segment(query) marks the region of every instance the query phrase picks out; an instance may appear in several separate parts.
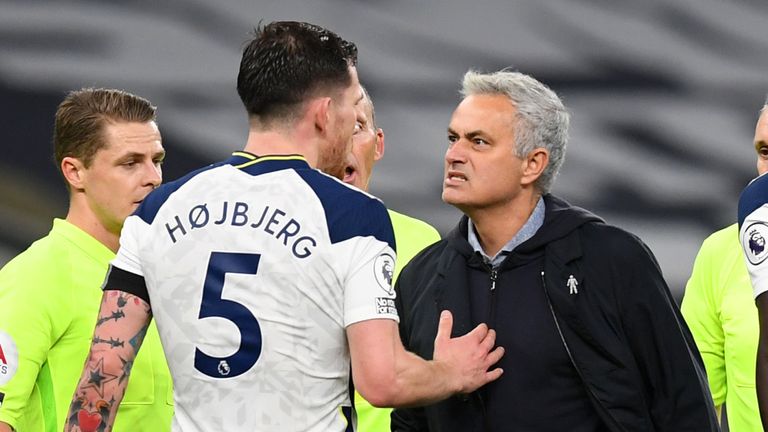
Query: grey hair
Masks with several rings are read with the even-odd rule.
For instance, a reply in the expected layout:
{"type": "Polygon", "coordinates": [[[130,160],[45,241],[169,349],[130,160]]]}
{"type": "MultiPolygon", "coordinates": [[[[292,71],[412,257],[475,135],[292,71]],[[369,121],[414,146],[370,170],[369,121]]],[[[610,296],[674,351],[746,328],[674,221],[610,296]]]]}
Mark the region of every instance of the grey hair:
{"type": "Polygon", "coordinates": [[[768,95],[766,95],[766,99],[763,106],[759,112],[760,116],[761,115],[768,110],[768,95]]]}
{"type": "Polygon", "coordinates": [[[361,88],[364,96],[364,100],[367,100],[367,102],[370,107],[371,115],[370,124],[374,130],[376,130],[375,115],[375,110],[373,102],[371,97],[365,86],[361,85],[361,88]]]}
{"type": "Polygon", "coordinates": [[[522,73],[505,70],[485,74],[470,70],[463,77],[461,93],[464,98],[473,95],[506,95],[516,108],[515,139],[515,152],[517,157],[523,158],[536,148],[545,148],[549,153],[549,162],[535,184],[536,188],[543,194],[548,193],[559,171],[564,159],[568,137],[569,113],[556,93],[544,84],[529,76],[522,73]]]}

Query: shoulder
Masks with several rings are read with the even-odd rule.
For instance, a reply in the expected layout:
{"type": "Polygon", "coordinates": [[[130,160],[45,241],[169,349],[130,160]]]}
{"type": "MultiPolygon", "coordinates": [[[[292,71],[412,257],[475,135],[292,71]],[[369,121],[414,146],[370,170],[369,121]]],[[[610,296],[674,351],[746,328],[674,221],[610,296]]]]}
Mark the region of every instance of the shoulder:
{"type": "Polygon", "coordinates": [[[63,242],[57,240],[54,236],[49,235],[34,242],[25,250],[8,262],[0,271],[0,290],[5,290],[7,286],[17,283],[48,280],[53,279],[52,275],[61,273],[56,270],[62,266],[67,267],[69,250],[63,242]]]}
{"type": "Polygon", "coordinates": [[[178,179],[161,185],[146,197],[134,214],[140,217],[146,224],[151,224],[162,206],[164,205],[170,196],[199,175],[227,164],[220,162],[193,171],[178,179]]]}
{"type": "Polygon", "coordinates": [[[377,198],[352,186],[346,184],[335,178],[314,169],[304,169],[295,171],[312,190],[322,206],[330,237],[332,243],[338,243],[356,237],[374,237],[391,245],[395,250],[395,239],[389,214],[383,203],[377,198]]]}
{"type": "Polygon", "coordinates": [[[408,231],[422,231],[437,234],[437,230],[425,221],[409,216],[391,209],[387,209],[394,225],[408,231]]]}
{"type": "Polygon", "coordinates": [[[751,181],[744,189],[739,197],[738,210],[738,223],[740,227],[744,223],[745,219],[757,210],[764,206],[768,201],[768,175],[763,175],[751,181]]]}
{"type": "Polygon", "coordinates": [[[654,268],[660,272],[659,265],[650,249],[637,235],[616,226],[598,222],[584,224],[579,230],[581,243],[585,257],[599,260],[602,266],[610,267],[623,272],[629,270],[636,272],[643,272],[650,268],[654,268]]]}
{"type": "Polygon", "coordinates": [[[720,256],[726,256],[734,253],[741,254],[739,239],[738,225],[735,223],[727,227],[717,231],[708,236],[703,242],[699,252],[701,254],[720,256]]]}
{"type": "Polygon", "coordinates": [[[622,228],[604,223],[597,222],[584,224],[580,229],[583,242],[590,246],[594,245],[599,247],[609,253],[621,252],[627,250],[632,250],[636,248],[645,246],[641,239],[634,234],[622,228]]]}
{"type": "Polygon", "coordinates": [[[341,213],[352,211],[364,207],[372,205],[378,208],[382,211],[386,211],[382,202],[374,196],[341,181],[316,169],[301,169],[295,171],[313,191],[317,197],[322,203],[327,212],[332,212],[337,211],[341,213]],[[340,202],[345,204],[336,207],[328,208],[340,202]]]}
{"type": "Polygon", "coordinates": [[[426,276],[430,276],[436,274],[444,257],[444,255],[449,248],[449,243],[448,239],[442,239],[428,246],[415,255],[402,270],[399,281],[401,280],[405,283],[411,285],[414,281],[426,276]]]}
{"type": "Polygon", "coordinates": [[[434,241],[439,240],[440,236],[439,232],[434,227],[428,223],[419,219],[400,213],[391,209],[388,210],[394,229],[398,234],[401,232],[407,235],[419,235],[427,237],[431,237],[435,239],[434,241]]]}

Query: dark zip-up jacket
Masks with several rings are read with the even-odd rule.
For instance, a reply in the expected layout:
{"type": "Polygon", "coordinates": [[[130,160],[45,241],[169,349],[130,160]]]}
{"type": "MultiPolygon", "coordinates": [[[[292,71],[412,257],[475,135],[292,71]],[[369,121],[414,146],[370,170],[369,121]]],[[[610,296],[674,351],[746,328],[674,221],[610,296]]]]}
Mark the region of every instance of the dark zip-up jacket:
{"type": "MultiPolygon", "coordinates": [[[[524,277],[527,281],[535,277],[544,292],[560,338],[595,410],[609,430],[617,432],[703,432],[719,430],[701,358],[664,280],[657,262],[645,244],[632,234],[604,223],[600,218],[551,195],[545,195],[545,221],[533,237],[516,248],[512,255],[543,255],[541,268],[525,267],[540,274],[524,277]]],[[[448,309],[454,314],[453,337],[465,334],[474,327],[471,316],[468,280],[473,252],[467,241],[467,220],[466,215],[446,238],[422,251],[403,270],[396,285],[401,338],[407,349],[431,360],[440,310],[448,309]]],[[[469,395],[459,395],[423,408],[395,409],[392,414],[392,431],[470,432],[495,430],[489,425],[503,423],[486,419],[482,389],[469,395]]],[[[506,267],[503,262],[493,277],[501,282],[506,267]]],[[[499,404],[516,404],[514,399],[492,402],[499,404]]],[[[504,362],[514,368],[514,358],[504,358],[504,362]]],[[[503,312],[504,304],[495,304],[494,308],[503,312]]],[[[504,430],[515,430],[515,425],[509,424],[504,430]]],[[[505,394],[527,397],[513,391],[505,394]]],[[[503,385],[504,375],[496,385],[503,385]]]]}

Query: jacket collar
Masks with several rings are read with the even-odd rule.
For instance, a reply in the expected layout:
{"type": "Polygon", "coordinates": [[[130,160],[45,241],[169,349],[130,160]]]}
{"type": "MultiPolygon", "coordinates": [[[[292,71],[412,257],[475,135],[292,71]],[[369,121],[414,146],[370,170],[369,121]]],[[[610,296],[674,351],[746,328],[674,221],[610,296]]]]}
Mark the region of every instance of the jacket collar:
{"type": "MultiPolygon", "coordinates": [[[[469,292],[464,286],[468,282],[467,265],[475,253],[467,239],[468,219],[465,214],[446,237],[447,247],[442,250],[436,269],[435,301],[439,311],[447,309],[453,312],[454,320],[453,335],[465,334],[472,330],[469,292]]],[[[557,280],[566,281],[575,269],[569,264],[581,257],[583,253],[577,230],[575,230],[561,237],[552,239],[545,245],[545,264],[548,277],[556,276],[557,280]]],[[[545,221],[540,231],[547,230],[547,223],[557,223],[558,219],[569,214],[581,220],[590,221],[602,221],[601,219],[581,209],[572,206],[563,200],[548,194],[544,196],[545,204],[545,221]]],[[[582,282],[580,274],[574,274],[580,284],[582,282]]]]}

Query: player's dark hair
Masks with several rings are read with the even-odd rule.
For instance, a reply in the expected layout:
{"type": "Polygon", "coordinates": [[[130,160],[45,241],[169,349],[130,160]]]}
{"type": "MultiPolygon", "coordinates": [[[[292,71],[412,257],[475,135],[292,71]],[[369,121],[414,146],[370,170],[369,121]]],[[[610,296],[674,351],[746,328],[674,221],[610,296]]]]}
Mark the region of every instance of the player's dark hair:
{"type": "Polygon", "coordinates": [[[84,88],[69,93],[59,105],[55,115],[55,120],[53,140],[54,150],[54,158],[60,171],[63,157],[73,157],[81,160],[85,167],[89,167],[95,154],[106,145],[104,134],[106,123],[125,122],[133,122],[144,123],[156,120],[156,108],[148,100],[121,90],[97,88],[84,88]]]}
{"type": "Polygon", "coordinates": [[[350,84],[351,78],[348,68],[357,63],[357,49],[354,43],[342,39],[334,33],[317,25],[302,22],[280,21],[257,27],[254,38],[247,43],[243,53],[237,83],[238,93],[249,115],[265,122],[278,119],[288,119],[297,113],[297,106],[319,92],[327,92],[332,97],[335,90],[344,88],[350,84]]]}

